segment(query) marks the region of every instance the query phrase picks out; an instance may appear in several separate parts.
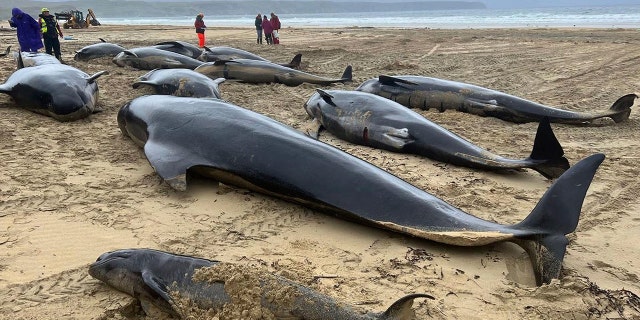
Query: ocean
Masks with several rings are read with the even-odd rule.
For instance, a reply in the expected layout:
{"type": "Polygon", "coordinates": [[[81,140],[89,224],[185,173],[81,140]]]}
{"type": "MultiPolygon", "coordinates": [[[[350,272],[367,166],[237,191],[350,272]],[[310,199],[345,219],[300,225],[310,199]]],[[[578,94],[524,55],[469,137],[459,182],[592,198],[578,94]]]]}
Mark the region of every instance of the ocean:
{"type": "MultiPolygon", "coordinates": [[[[430,11],[363,13],[356,12],[328,14],[279,14],[280,19],[284,28],[290,27],[379,27],[453,29],[484,28],[543,28],[547,27],[610,28],[640,28],[640,4],[620,6],[549,8],[527,9],[486,9],[464,10],[436,10],[430,11]]],[[[98,18],[102,24],[119,24],[140,25],[144,24],[159,25],[189,26],[193,24],[193,16],[174,17],[114,18],[98,18]]],[[[255,15],[216,16],[215,13],[205,13],[205,21],[209,27],[232,27],[253,26],[255,15]]]]}

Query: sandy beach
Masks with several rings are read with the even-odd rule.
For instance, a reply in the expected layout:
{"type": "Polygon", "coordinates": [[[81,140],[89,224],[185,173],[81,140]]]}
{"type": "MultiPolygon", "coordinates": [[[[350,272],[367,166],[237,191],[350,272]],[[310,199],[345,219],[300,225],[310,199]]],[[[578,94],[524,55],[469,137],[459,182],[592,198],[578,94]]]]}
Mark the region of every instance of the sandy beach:
{"type": "MultiPolygon", "coordinates": [[[[586,197],[577,231],[570,235],[561,279],[536,288],[527,253],[510,242],[478,247],[453,247],[347,222],[301,206],[194,176],[186,192],[176,192],[160,179],[146,160],[144,152],[119,130],[115,115],[125,103],[148,92],[131,88],[132,81],[148,71],[119,67],[106,58],[83,62],[73,61],[74,51],[103,39],[131,49],[173,39],[198,43],[193,28],[166,26],[102,26],[64,32],[75,40],[61,40],[65,62],[90,74],[107,69],[109,74],[99,78],[101,112],[75,122],[64,123],[16,107],[9,96],[0,94],[0,319],[147,319],[132,297],[114,290],[88,275],[87,268],[103,252],[124,248],[152,248],[232,263],[278,274],[313,288],[359,310],[381,312],[399,298],[410,293],[430,293],[436,300],[415,300],[416,319],[640,319],[640,252],[636,241],[640,241],[640,179],[640,110],[634,105],[630,118],[621,123],[605,120],[589,125],[551,125],[571,164],[597,152],[607,157],[598,171],[586,197]]],[[[476,84],[568,110],[594,112],[608,109],[615,100],[640,88],[640,31],[622,29],[502,29],[468,30],[347,28],[336,29],[282,28],[280,46],[257,45],[253,28],[216,28],[214,21],[208,21],[207,45],[230,46],[250,51],[276,62],[289,62],[295,54],[302,53],[302,71],[334,78],[340,76],[347,65],[353,65],[354,83],[334,85],[330,88],[349,90],[378,75],[422,75],[476,84]]],[[[511,225],[526,217],[552,182],[534,171],[490,172],[454,166],[418,156],[394,153],[351,144],[323,132],[319,139],[365,160],[480,218],[511,225]]],[[[416,110],[432,121],[490,151],[513,158],[526,158],[531,151],[537,123],[518,124],[451,111],[444,112],[416,110]]],[[[309,121],[303,105],[319,86],[255,85],[225,82],[219,88],[225,100],[268,116],[297,129],[309,121]]],[[[0,31],[0,50],[18,47],[16,36],[6,25],[0,31]]],[[[16,68],[10,56],[0,58],[0,81],[4,82],[16,68]]]]}

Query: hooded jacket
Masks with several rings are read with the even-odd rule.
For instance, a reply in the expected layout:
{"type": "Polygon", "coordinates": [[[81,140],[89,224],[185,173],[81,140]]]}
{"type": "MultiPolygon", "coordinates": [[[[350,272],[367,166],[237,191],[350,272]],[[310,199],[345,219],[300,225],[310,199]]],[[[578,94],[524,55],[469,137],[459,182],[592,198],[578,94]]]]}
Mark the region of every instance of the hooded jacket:
{"type": "Polygon", "coordinates": [[[40,35],[40,26],[38,22],[29,15],[18,8],[12,8],[12,17],[9,21],[11,26],[17,28],[17,36],[21,51],[24,52],[35,52],[39,49],[44,47],[40,35]]]}

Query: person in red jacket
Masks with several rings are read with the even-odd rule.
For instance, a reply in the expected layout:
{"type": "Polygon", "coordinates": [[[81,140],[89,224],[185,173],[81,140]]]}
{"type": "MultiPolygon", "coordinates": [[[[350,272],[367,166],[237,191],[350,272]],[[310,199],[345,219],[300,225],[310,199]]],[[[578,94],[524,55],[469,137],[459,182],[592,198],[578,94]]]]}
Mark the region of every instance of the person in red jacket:
{"type": "Polygon", "coordinates": [[[270,21],[268,19],[266,15],[264,15],[263,18],[262,25],[263,31],[265,35],[265,39],[268,45],[269,44],[273,44],[272,36],[273,28],[270,21]]]}
{"type": "Polygon", "coordinates": [[[272,25],[273,29],[272,36],[273,44],[279,44],[279,36],[281,25],[280,21],[278,16],[271,12],[271,19],[270,21],[272,25]]]}
{"type": "Polygon", "coordinates": [[[199,13],[196,17],[195,23],[194,24],[199,41],[199,47],[202,48],[205,46],[205,37],[204,33],[205,33],[206,26],[203,20],[204,15],[203,13],[199,13]]]}

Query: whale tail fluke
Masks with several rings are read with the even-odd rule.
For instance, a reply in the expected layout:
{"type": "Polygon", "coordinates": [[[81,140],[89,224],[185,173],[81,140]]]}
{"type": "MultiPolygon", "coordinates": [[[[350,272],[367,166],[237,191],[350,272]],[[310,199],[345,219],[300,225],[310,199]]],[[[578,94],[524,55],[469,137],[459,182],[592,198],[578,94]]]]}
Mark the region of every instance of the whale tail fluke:
{"type": "Polygon", "coordinates": [[[569,161],[565,158],[563,149],[552,130],[549,119],[548,117],[544,117],[539,124],[534,142],[534,146],[529,159],[533,160],[542,161],[541,163],[531,167],[547,178],[552,179],[556,178],[563,174],[570,166],[569,161]]]}
{"type": "Polygon", "coordinates": [[[562,263],[568,242],[565,235],[574,231],[577,226],[583,202],[587,191],[599,166],[606,157],[602,154],[595,154],[584,159],[576,164],[559,177],[547,191],[527,218],[513,227],[525,231],[528,235],[519,236],[516,242],[524,248],[530,255],[538,284],[549,283],[551,279],[559,277],[562,263]]]}
{"type": "Polygon", "coordinates": [[[433,296],[426,294],[412,294],[403,297],[398,300],[391,305],[385,312],[376,317],[376,319],[385,320],[404,320],[415,319],[412,308],[413,300],[417,298],[426,298],[434,300],[435,299],[433,296]]]}
{"type": "Polygon", "coordinates": [[[636,94],[628,94],[621,97],[613,103],[609,110],[615,113],[609,116],[617,123],[624,121],[629,118],[631,111],[631,107],[635,104],[635,99],[639,96],[636,94]]]}

